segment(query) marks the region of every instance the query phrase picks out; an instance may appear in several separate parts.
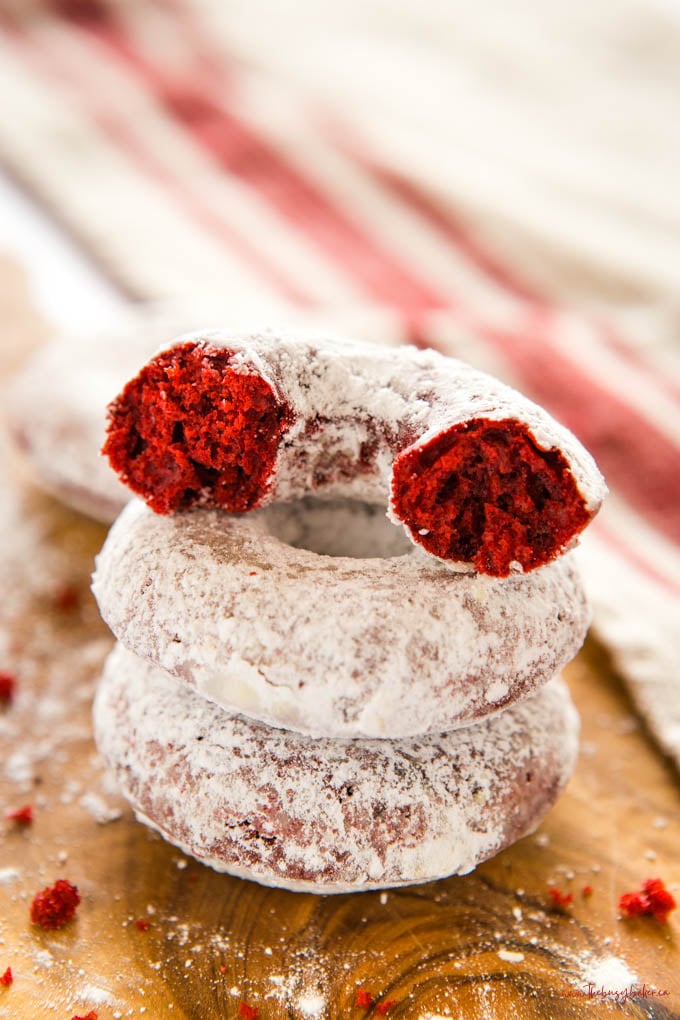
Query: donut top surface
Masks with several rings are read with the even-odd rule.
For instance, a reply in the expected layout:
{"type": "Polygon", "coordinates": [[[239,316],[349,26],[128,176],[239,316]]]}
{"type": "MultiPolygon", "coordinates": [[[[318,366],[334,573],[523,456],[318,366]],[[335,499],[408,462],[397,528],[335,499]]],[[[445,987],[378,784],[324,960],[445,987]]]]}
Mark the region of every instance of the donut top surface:
{"type": "Polygon", "coordinates": [[[569,548],[598,509],[606,490],[596,464],[572,434],[531,401],[491,377],[433,351],[404,347],[392,349],[330,337],[305,337],[269,332],[250,335],[216,331],[180,337],[149,361],[110,406],[108,436],[103,450],[124,482],[161,515],[202,504],[241,513],[275,501],[286,501],[312,494],[356,498],[387,506],[391,519],[403,525],[411,540],[433,555],[464,568],[496,576],[538,568],[569,548]]]}

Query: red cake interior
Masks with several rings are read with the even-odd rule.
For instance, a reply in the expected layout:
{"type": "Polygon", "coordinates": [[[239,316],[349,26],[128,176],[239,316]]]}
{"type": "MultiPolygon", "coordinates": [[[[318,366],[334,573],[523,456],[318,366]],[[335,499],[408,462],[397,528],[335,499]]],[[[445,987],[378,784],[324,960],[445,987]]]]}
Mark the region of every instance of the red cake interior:
{"type": "Polygon", "coordinates": [[[546,451],[539,448],[526,426],[517,421],[476,419],[448,429],[423,446],[407,449],[395,460],[392,493],[395,512],[410,528],[416,541],[439,558],[473,563],[480,572],[500,577],[509,575],[514,560],[528,571],[552,560],[587,523],[590,516],[563,455],[557,450],[546,451]]]}
{"type": "Polygon", "coordinates": [[[275,396],[271,386],[257,374],[245,374],[232,368],[233,352],[190,342],[157,355],[127,386],[109,408],[109,429],[103,451],[120,477],[158,513],[165,514],[194,505],[220,506],[231,512],[245,512],[257,506],[266,494],[280,440],[290,421],[289,408],[275,396]]]}

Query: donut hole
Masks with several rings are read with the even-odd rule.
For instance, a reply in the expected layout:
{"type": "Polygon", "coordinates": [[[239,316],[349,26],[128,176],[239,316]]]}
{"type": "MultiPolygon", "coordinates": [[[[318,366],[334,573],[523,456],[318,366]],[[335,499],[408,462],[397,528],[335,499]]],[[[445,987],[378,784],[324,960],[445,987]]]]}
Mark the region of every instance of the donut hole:
{"type": "Polygon", "coordinates": [[[410,529],[414,539],[429,552],[443,559],[472,563],[481,573],[506,577],[518,564],[526,571],[541,566],[559,554],[591,519],[564,456],[557,450],[541,450],[524,424],[511,419],[497,420],[477,419],[450,428],[424,445],[406,450],[395,461],[392,489],[394,512],[410,529]]]}
{"type": "Polygon", "coordinates": [[[234,370],[232,352],[193,342],[160,354],[145,366],[109,408],[109,427],[103,452],[128,486],[143,497],[154,512],[166,514],[198,504],[221,507],[232,512],[245,512],[259,505],[266,493],[281,438],[292,418],[288,407],[277,398],[268,382],[255,373],[234,370]]]}
{"type": "Polygon", "coordinates": [[[414,547],[402,530],[389,521],[382,507],[348,500],[324,501],[310,496],[299,501],[287,504],[274,504],[259,512],[269,534],[287,545],[323,556],[368,559],[382,559],[401,556],[413,551],[414,547]]]}

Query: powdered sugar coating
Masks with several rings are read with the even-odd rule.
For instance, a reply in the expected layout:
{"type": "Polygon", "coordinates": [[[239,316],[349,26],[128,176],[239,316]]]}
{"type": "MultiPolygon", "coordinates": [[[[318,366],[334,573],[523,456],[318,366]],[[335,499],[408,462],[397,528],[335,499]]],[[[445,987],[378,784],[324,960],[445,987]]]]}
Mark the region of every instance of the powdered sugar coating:
{"type": "Polygon", "coordinates": [[[576,763],[579,720],[563,682],[556,678],[533,697],[478,725],[455,733],[408,741],[352,741],[316,740],[287,733],[228,714],[118,645],[107,661],[94,706],[96,740],[126,796],[140,816],[169,840],[214,868],[271,885],[302,891],[334,893],[422,882],[469,871],[534,828],[563,789],[576,763]]]}
{"type": "MultiPolygon", "coordinates": [[[[475,420],[494,421],[514,420],[525,425],[540,450],[558,451],[564,458],[590,517],[598,511],[607,488],[593,459],[571,432],[554,420],[548,412],[498,380],[458,360],[405,345],[388,351],[376,345],[327,335],[267,330],[257,333],[219,330],[183,335],[161,349],[166,351],[189,343],[230,352],[230,371],[259,375],[283,404],[292,410],[294,420],[278,450],[276,462],[261,504],[297,499],[314,492],[359,499],[388,507],[388,513],[416,544],[423,540],[398,513],[393,486],[394,453],[406,444],[415,452],[454,426],[475,420]]],[[[471,570],[471,564],[457,560],[459,569],[471,570]]]]}
{"type": "Polygon", "coordinates": [[[307,501],[269,507],[242,517],[217,510],[197,510],[166,517],[155,515],[139,501],[132,501],[114,525],[97,560],[93,589],[103,616],[118,639],[137,654],[194,685],[199,692],[224,707],[271,724],[313,735],[384,738],[444,731],[469,724],[533,693],[575,655],[584,639],[590,616],[572,554],[531,573],[502,579],[458,573],[410,544],[377,508],[365,504],[307,501]]]}

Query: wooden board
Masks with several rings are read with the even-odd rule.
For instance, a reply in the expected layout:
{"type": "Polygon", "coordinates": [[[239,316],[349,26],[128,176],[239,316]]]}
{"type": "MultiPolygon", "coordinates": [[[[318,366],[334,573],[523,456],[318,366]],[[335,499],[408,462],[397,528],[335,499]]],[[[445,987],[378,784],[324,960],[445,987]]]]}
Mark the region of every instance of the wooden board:
{"type": "MultiPolygon", "coordinates": [[[[0,1017],[13,1020],[66,1019],[95,1010],[101,1020],[132,1016],[169,1020],[238,1017],[241,1002],[258,1008],[260,1018],[361,1018],[377,1014],[355,1006],[357,988],[396,1002],[387,1015],[394,1018],[565,1018],[602,1015],[680,1017],[680,953],[677,946],[678,914],[664,928],[651,918],[620,920],[618,896],[657,874],[679,895],[680,796],[678,778],[640,726],[602,650],[590,644],[566,672],[583,720],[582,752],[575,778],[539,831],[465,877],[384,893],[320,897],[277,891],[216,874],[190,860],[139,824],[111,789],[92,742],[89,710],[93,687],[111,640],[89,593],[89,575],[105,529],[66,509],[32,486],[19,462],[4,465],[0,510],[0,669],[15,672],[20,686],[14,704],[0,714],[0,809],[33,803],[36,819],[30,828],[0,821],[0,974],[11,965],[15,983],[0,990],[0,1017]],[[64,876],[77,885],[83,897],[76,920],[59,932],[46,933],[29,924],[29,905],[34,892],[64,876]],[[648,989],[634,1001],[599,1001],[596,992],[609,989],[625,966],[648,989]],[[552,885],[574,894],[573,906],[556,911],[547,892],[552,885]],[[584,884],[593,886],[592,897],[580,894],[584,884]],[[145,931],[134,925],[137,918],[150,922],[145,931]]],[[[17,337],[40,333],[24,307],[23,325],[14,327],[17,337]]]]}

